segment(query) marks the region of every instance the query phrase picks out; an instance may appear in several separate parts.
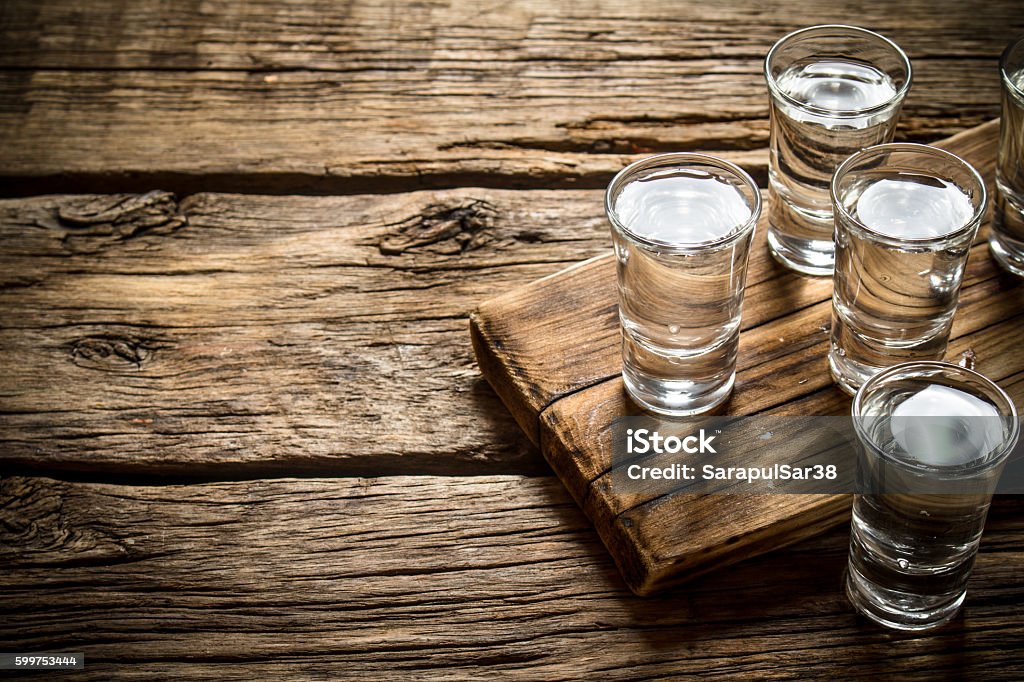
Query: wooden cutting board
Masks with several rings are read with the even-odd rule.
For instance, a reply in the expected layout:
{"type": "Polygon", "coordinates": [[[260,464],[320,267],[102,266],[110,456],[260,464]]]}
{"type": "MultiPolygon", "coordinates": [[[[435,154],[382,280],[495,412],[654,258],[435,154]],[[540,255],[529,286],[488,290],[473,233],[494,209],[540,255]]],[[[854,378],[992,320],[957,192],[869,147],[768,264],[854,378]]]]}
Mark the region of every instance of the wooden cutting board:
{"type": "MultiPolygon", "coordinates": [[[[728,564],[798,541],[848,519],[850,499],[843,495],[670,495],[650,498],[615,493],[610,486],[611,424],[618,417],[641,413],[626,397],[620,376],[621,364],[614,263],[610,252],[485,302],[471,316],[472,341],[481,371],[593,523],[631,589],[643,596],[728,564]]],[[[765,242],[766,226],[764,218],[758,226],[749,267],[735,389],[722,414],[841,415],[848,412],[851,400],[833,385],[827,365],[832,279],[803,277],[785,270],[772,261],[765,242]]],[[[971,253],[947,358],[952,360],[969,348],[977,354],[977,369],[1002,384],[1020,404],[1024,391],[1024,355],[1019,346],[1024,327],[1024,286],[994,265],[986,246],[987,223],[971,253]]],[[[999,122],[993,121],[937,143],[975,165],[992,187],[999,122]]]]}

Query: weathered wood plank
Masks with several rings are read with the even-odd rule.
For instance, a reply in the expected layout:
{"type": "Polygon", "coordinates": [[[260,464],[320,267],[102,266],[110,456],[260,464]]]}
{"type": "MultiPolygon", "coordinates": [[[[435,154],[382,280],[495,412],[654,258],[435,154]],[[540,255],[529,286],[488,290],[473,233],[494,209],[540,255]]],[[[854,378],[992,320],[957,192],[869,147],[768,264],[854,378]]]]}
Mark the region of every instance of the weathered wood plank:
{"type": "Polygon", "coordinates": [[[697,675],[714,679],[941,678],[1019,679],[1023,673],[1019,606],[1024,597],[1024,522],[1017,498],[997,499],[961,617],[935,634],[896,636],[856,616],[840,591],[848,536],[845,528],[707,578],[692,589],[645,601],[628,593],[585,519],[554,479],[397,477],[376,479],[286,480],[159,487],[77,484],[34,478],[6,478],[0,481],[0,575],[5,615],[0,621],[0,640],[13,650],[84,650],[88,667],[74,679],[166,676],[211,679],[322,676],[379,680],[382,674],[436,678],[494,676],[538,680],[609,676],[626,680],[697,675]]]}
{"type": "Polygon", "coordinates": [[[308,198],[197,195],[178,203],[169,195],[101,197],[59,196],[0,202],[0,413],[0,467],[203,477],[334,472],[339,474],[537,472],[545,467],[476,370],[466,335],[468,312],[478,301],[607,249],[608,239],[598,192],[464,190],[397,195],[308,198]]]}
{"type": "Polygon", "coordinates": [[[126,5],[108,0],[75,5],[20,0],[0,7],[0,174],[3,192],[82,191],[142,191],[156,185],[184,193],[207,190],[344,193],[406,190],[430,186],[600,187],[631,158],[655,151],[696,149],[726,153],[763,177],[768,129],[761,61],[775,39],[799,26],[851,21],[883,31],[906,48],[915,64],[915,80],[897,133],[901,139],[933,140],[998,115],[997,57],[1002,46],[1024,29],[1016,0],[986,2],[984,11],[961,1],[910,0],[896,16],[888,6],[853,2],[673,3],[624,7],[593,2],[566,5],[538,0],[497,6],[485,3],[272,1],[203,4],[189,9],[150,0],[126,5]]]}
{"type": "Polygon", "coordinates": [[[392,67],[403,58],[413,63],[427,60],[473,62],[526,60],[635,61],[657,57],[672,60],[761,56],[763,42],[783,33],[789,26],[831,22],[844,13],[891,35],[920,58],[968,58],[988,54],[999,37],[974,33],[969,28],[998,26],[1007,37],[1020,19],[1012,2],[986,2],[987,17],[979,17],[976,8],[960,3],[910,1],[903,16],[881,6],[826,6],[806,0],[769,0],[757,7],[737,2],[721,2],[714,8],[697,5],[620,7],[592,1],[561,5],[530,0],[500,7],[472,0],[454,5],[438,0],[427,0],[413,4],[353,2],[343,6],[321,0],[237,0],[176,10],[155,2],[138,2],[126,7],[111,0],[97,0],[72,8],[56,0],[18,1],[4,3],[0,33],[6,48],[0,56],[0,67],[200,70],[303,69],[336,70],[344,58],[365,67],[379,66],[384,54],[392,67]],[[115,36],[105,30],[115,22],[121,28],[115,36]]]}

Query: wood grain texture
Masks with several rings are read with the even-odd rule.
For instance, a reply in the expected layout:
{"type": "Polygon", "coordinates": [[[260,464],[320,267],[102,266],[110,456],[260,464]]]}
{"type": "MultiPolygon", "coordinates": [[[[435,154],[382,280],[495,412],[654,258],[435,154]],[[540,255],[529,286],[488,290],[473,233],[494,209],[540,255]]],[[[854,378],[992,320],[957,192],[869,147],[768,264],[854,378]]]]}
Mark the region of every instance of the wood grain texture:
{"type": "Polygon", "coordinates": [[[597,191],[523,192],[473,189],[396,195],[321,198],[196,195],[179,203],[170,194],[44,197],[0,202],[0,414],[0,467],[133,475],[163,475],[200,478],[324,473],[347,474],[540,472],[544,464],[476,370],[466,333],[468,311],[483,299],[606,250],[609,240],[597,191]]]}
{"type": "MultiPolygon", "coordinates": [[[[641,413],[627,398],[622,385],[614,268],[608,256],[576,266],[485,303],[473,314],[472,333],[481,369],[578,503],[591,518],[631,588],[644,595],[755,554],[798,541],[845,519],[848,502],[841,496],[767,496],[625,495],[611,484],[613,422],[621,416],[641,413]],[[729,525],[711,523],[717,519],[729,519],[729,525]]],[[[850,400],[834,386],[827,365],[832,283],[828,278],[808,278],[780,271],[767,254],[763,225],[752,253],[734,392],[718,413],[733,415],[759,414],[838,415],[849,413],[850,400]]],[[[1013,392],[1024,375],[1024,355],[1016,352],[1017,338],[1024,327],[1024,286],[998,269],[981,238],[970,254],[948,356],[954,359],[968,349],[976,353],[979,370],[997,381],[1008,381],[1013,392]]],[[[992,178],[998,128],[995,121],[946,140],[941,145],[974,163],[987,178],[992,178]]],[[[1024,404],[1024,393],[1014,392],[1014,398],[1024,404]]]]}
{"type": "MultiPolygon", "coordinates": [[[[482,300],[608,250],[599,188],[628,161],[654,151],[696,149],[722,153],[765,180],[767,109],[759,62],[776,37],[807,23],[855,21],[888,34],[909,50],[917,73],[897,137],[927,142],[993,117],[998,107],[997,52],[1024,24],[1017,2],[908,1],[898,9],[855,0],[740,3],[487,2],[271,0],[209,2],[10,0],[0,3],[0,195],[59,193],[0,205],[0,649],[86,651],[89,666],[71,679],[630,679],[1021,678],[1022,505],[998,499],[961,619],[933,635],[892,635],[856,617],[840,592],[848,535],[841,529],[717,573],[653,601],[631,595],[584,514],[554,478],[385,476],[389,474],[540,473],[548,469],[475,369],[465,334],[467,313],[482,300]],[[373,476],[196,484],[194,480],[292,475],[373,476]],[[325,199],[209,194],[213,191],[376,195],[325,199]],[[9,476],[19,470],[121,482],[114,486],[9,476]],[[194,485],[130,486],[128,479],[185,478],[194,485]],[[573,191],[408,190],[456,187],[561,188],[573,191]]],[[[765,329],[788,342],[744,348],[746,394],[767,405],[773,378],[791,350],[815,363],[823,298],[820,281],[784,279],[763,259],[746,299],[765,329]]],[[[1000,279],[972,270],[972,324],[1019,304],[1000,279]]],[[[1013,329],[984,339],[958,321],[958,349],[973,344],[983,362],[1015,350],[1013,329]]],[[[823,387],[769,409],[841,411],[846,397],[823,387]]],[[[650,499],[610,509],[649,534],[650,499]]],[[[584,358],[597,378],[615,374],[614,357],[600,351],[584,358]]],[[[572,303],[590,318],[611,314],[607,303],[584,296],[572,303]]],[[[560,371],[562,348],[552,345],[529,360],[560,371]]],[[[595,394],[594,414],[617,409],[614,395],[595,394]]],[[[604,542],[643,542],[617,524],[604,542]]],[[[1017,396],[1024,390],[1024,372],[1002,381],[1017,396]]],[[[589,384],[565,374],[558,392],[589,384]]],[[[589,274],[608,284],[598,261],[589,274]]]]}
{"type": "Polygon", "coordinates": [[[0,584],[5,598],[0,640],[14,650],[80,650],[87,656],[87,670],[68,674],[75,679],[186,677],[190,679],[378,679],[382,677],[559,679],[601,676],[636,680],[697,676],[714,679],[913,679],[1019,679],[1023,673],[1018,605],[1024,600],[1024,517],[1017,498],[996,499],[961,618],[933,634],[891,634],[856,616],[840,590],[847,549],[845,528],[745,564],[653,601],[636,598],[625,588],[582,515],[555,479],[394,477],[371,479],[277,480],[161,487],[78,484],[35,478],[0,479],[0,584]]]}
{"type": "Polygon", "coordinates": [[[15,0],[0,10],[0,172],[3,193],[144,191],[159,186],[183,193],[207,191],[356,193],[474,185],[513,187],[600,187],[629,160],[654,151],[697,149],[723,153],[763,178],[769,125],[761,62],[773,42],[790,30],[817,23],[856,23],[882,31],[906,48],[915,65],[915,82],[901,117],[898,138],[929,142],[998,115],[997,53],[1024,28],[1017,0],[978,2],[911,0],[894,13],[888,5],[856,2],[666,3],[630,6],[596,1],[492,3],[276,1],[171,4],[154,2],[15,0]]]}

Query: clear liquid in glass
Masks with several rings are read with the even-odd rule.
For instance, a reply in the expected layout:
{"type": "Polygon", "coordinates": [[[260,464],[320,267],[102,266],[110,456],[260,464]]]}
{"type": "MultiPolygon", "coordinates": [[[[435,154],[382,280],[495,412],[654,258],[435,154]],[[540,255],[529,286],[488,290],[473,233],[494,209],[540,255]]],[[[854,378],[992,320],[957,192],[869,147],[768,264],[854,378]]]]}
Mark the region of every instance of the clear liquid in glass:
{"type": "Polygon", "coordinates": [[[846,223],[836,233],[836,269],[833,296],[830,366],[838,384],[851,393],[880,369],[905,361],[941,359],[946,349],[950,327],[957,305],[966,259],[974,234],[971,230],[943,245],[916,247],[884,240],[885,236],[900,240],[936,238],[953,233],[970,223],[974,210],[970,196],[953,183],[930,176],[882,170],[866,174],[850,191],[851,215],[884,239],[866,233],[858,226],[846,223]]]}
{"type": "Polygon", "coordinates": [[[613,204],[619,222],[641,239],[673,244],[672,249],[637,243],[613,229],[620,295],[620,316],[623,333],[623,377],[630,395],[646,409],[665,414],[684,415],[707,411],[723,401],[730,393],[734,377],[746,263],[752,231],[740,239],[728,240],[748,222],[752,211],[740,189],[727,179],[703,170],[675,170],[656,173],[625,185],[613,204]]]}
{"type": "Polygon", "coordinates": [[[992,404],[974,394],[950,386],[932,385],[922,388],[918,386],[878,394],[863,406],[866,413],[892,415],[888,418],[864,421],[872,444],[861,444],[860,490],[869,491],[854,497],[847,593],[856,606],[869,617],[889,627],[911,630],[931,628],[951,618],[963,602],[994,488],[1006,458],[998,456],[1006,437],[1006,424],[992,404]]]}
{"type": "Polygon", "coordinates": [[[990,235],[990,247],[997,261],[1010,271],[1024,277],[1024,93],[1024,67],[1010,76],[1010,81],[1016,88],[1010,88],[1004,83],[1002,89],[1002,114],[1000,126],[1000,142],[996,176],[997,192],[990,235]]]}
{"type": "Polygon", "coordinates": [[[794,101],[773,97],[771,112],[770,217],[769,244],[775,256],[797,271],[818,275],[831,274],[834,261],[832,210],[829,188],[832,175],[842,161],[863,148],[892,140],[899,106],[862,114],[850,113],[881,106],[893,100],[898,90],[891,77],[867,63],[838,59],[826,60],[807,60],[793,64],[776,77],[776,85],[794,101]]]}

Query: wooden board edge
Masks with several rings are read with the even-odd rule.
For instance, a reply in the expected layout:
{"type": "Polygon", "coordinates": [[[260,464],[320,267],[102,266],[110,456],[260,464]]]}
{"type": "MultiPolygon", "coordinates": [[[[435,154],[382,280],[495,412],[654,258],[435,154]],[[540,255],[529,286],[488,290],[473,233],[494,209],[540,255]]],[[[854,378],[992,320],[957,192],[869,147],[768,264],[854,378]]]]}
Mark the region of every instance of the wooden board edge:
{"type": "MultiPolygon", "coordinates": [[[[853,499],[851,495],[821,495],[821,502],[781,521],[775,520],[720,545],[690,554],[681,562],[677,560],[651,560],[639,564],[645,569],[639,573],[622,572],[626,583],[636,596],[646,597],[692,581],[720,569],[812,538],[831,528],[850,522],[853,499]]],[[[610,526],[613,532],[630,531],[619,518],[610,526]]],[[[637,553],[638,543],[630,538],[626,544],[632,553],[637,553]]]]}
{"type": "Polygon", "coordinates": [[[811,538],[850,520],[853,496],[844,495],[820,495],[821,499],[817,504],[805,508],[781,521],[774,520],[718,545],[707,547],[681,557],[662,559],[645,554],[640,548],[642,544],[635,536],[636,526],[628,526],[621,517],[608,524],[595,524],[603,542],[610,552],[628,587],[637,596],[646,597],[665,591],[740,562],[811,538]]]}
{"type": "Polygon", "coordinates": [[[513,416],[518,425],[534,445],[540,445],[539,424],[538,416],[543,407],[540,403],[540,396],[533,396],[529,385],[519,379],[514,366],[494,352],[500,345],[497,337],[489,333],[489,325],[487,315],[480,307],[471,313],[469,318],[471,343],[480,372],[513,416]]]}
{"type": "Polygon", "coordinates": [[[603,504],[601,496],[591,494],[592,481],[588,481],[582,471],[561,465],[574,460],[566,454],[569,446],[544,418],[545,410],[539,419],[542,454],[563,485],[593,525],[629,589],[638,596],[646,597],[686,583],[725,567],[815,536],[849,520],[852,498],[848,495],[817,495],[819,500],[782,520],[774,519],[724,543],[708,547],[682,557],[659,559],[642,552],[643,542],[636,537],[639,528],[603,504]]]}
{"type": "Polygon", "coordinates": [[[557,401],[544,409],[537,418],[539,438],[539,445],[542,455],[549,466],[580,508],[586,512],[585,502],[591,482],[586,478],[586,474],[578,468],[564,465],[575,461],[569,451],[572,446],[567,439],[562,438],[550,416],[557,401]]]}
{"type": "MultiPolygon", "coordinates": [[[[991,135],[998,145],[1000,118],[995,118],[978,125],[960,131],[952,135],[929,144],[940,148],[956,150],[963,145],[965,148],[952,152],[960,156],[971,156],[979,142],[983,145],[989,143],[988,136],[991,135]]],[[[991,163],[995,163],[994,156],[991,163]]]]}

